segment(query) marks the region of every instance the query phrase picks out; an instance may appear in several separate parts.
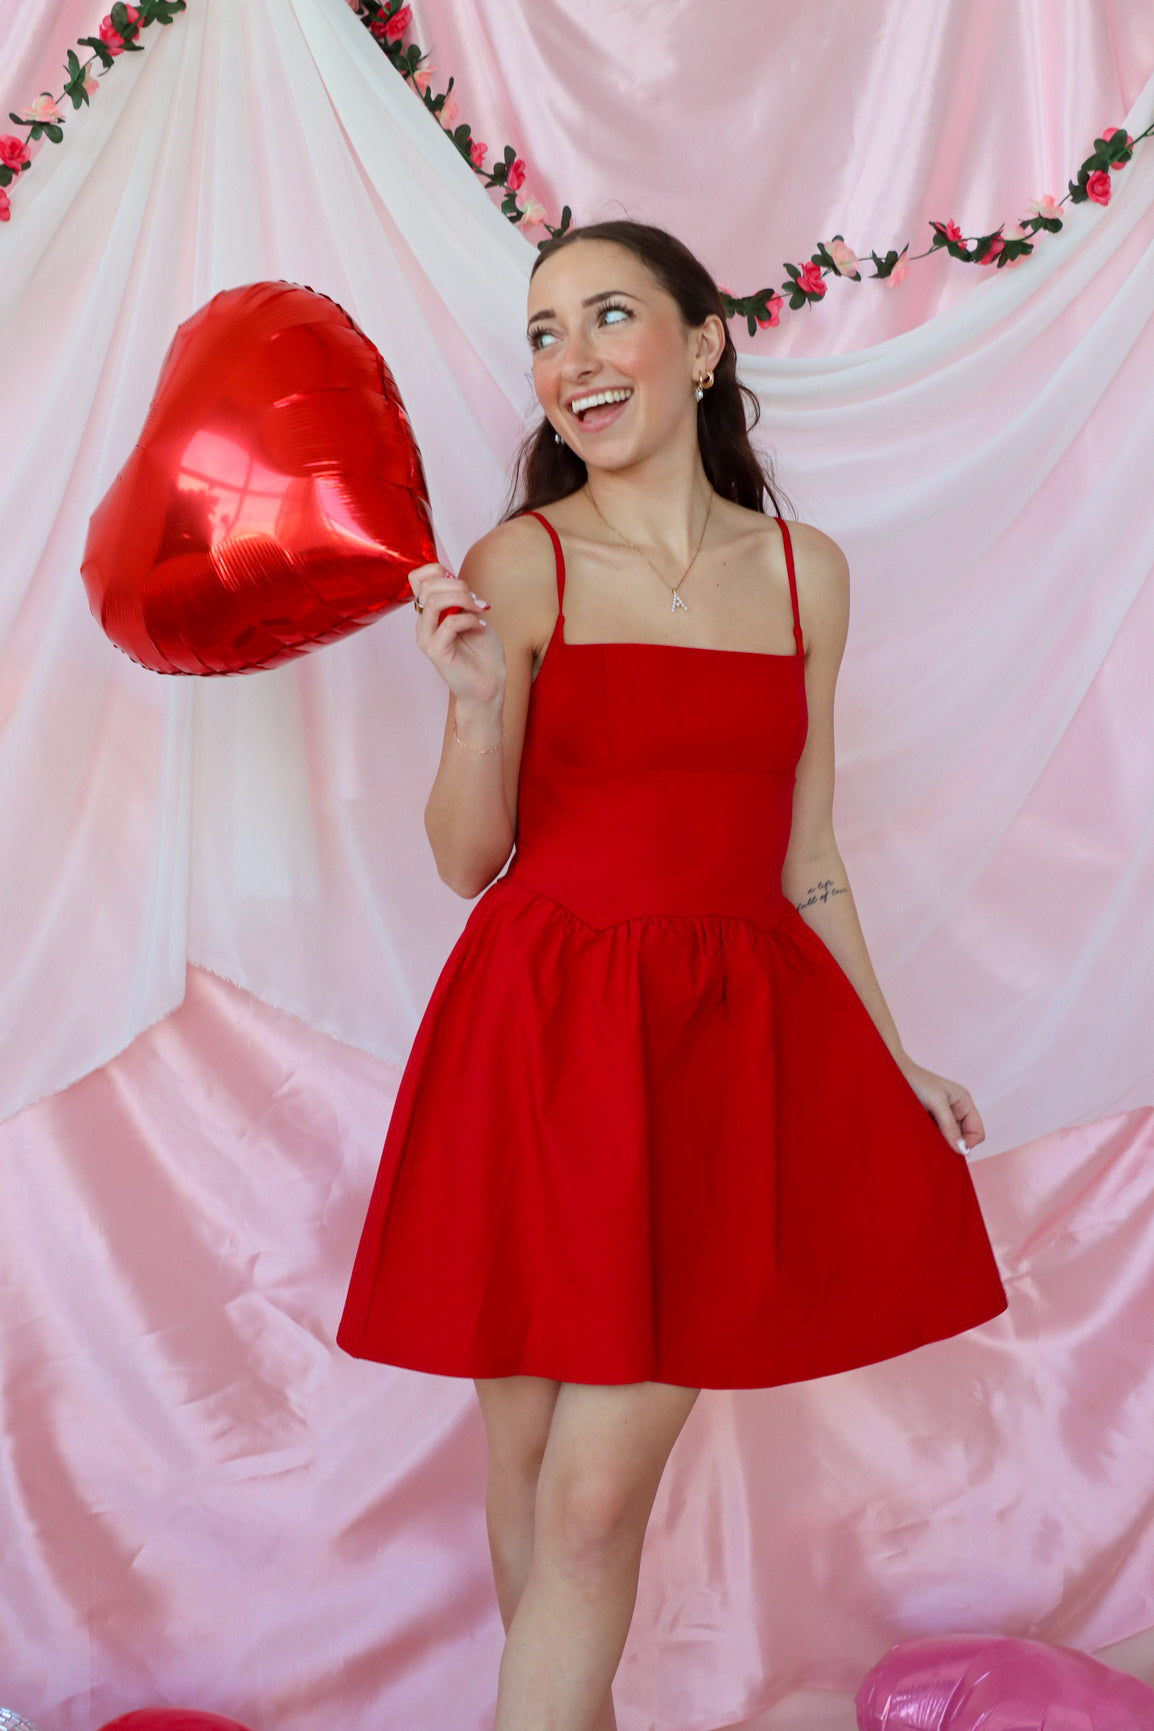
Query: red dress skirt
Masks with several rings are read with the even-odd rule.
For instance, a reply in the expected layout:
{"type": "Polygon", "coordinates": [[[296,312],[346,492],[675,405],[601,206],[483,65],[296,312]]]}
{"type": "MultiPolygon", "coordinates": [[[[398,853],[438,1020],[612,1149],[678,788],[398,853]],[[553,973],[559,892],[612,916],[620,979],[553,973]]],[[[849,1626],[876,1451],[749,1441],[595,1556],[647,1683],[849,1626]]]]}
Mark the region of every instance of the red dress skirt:
{"type": "Polygon", "coordinates": [[[950,1147],[905,1078],[841,966],[780,889],[796,773],[808,726],[802,639],[790,541],[783,522],[797,647],[790,656],[632,643],[565,644],[562,546],[548,523],[557,555],[559,617],[531,693],[520,775],[516,856],[476,903],[432,993],[399,1088],[337,1338],[349,1354],[430,1372],[475,1378],[522,1374],[604,1385],[651,1379],[694,1387],[761,1387],[841,1372],[961,1332],[1002,1312],[1007,1303],[964,1156],[950,1147]]]}

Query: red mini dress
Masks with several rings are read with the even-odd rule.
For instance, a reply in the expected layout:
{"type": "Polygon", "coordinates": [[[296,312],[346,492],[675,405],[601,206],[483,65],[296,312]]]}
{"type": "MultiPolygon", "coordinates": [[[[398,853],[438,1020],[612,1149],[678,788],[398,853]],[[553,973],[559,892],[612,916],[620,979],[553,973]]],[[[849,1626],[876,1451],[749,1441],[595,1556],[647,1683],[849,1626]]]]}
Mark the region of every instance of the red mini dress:
{"type": "Polygon", "coordinates": [[[554,539],[559,615],[531,693],[520,773],[516,851],[506,871],[477,900],[436,984],[402,1076],[337,1338],[351,1355],[452,1376],[533,1375],[598,1385],[653,1380],[693,1387],[763,1387],[845,1371],[957,1333],[999,1314],[1007,1303],[964,1156],[949,1146],[907,1081],[842,968],[781,889],[797,763],[808,731],[803,644],[789,531],[782,521],[797,646],[789,656],[627,642],[565,643],[563,548],[549,521],[535,512],[554,539]]]}

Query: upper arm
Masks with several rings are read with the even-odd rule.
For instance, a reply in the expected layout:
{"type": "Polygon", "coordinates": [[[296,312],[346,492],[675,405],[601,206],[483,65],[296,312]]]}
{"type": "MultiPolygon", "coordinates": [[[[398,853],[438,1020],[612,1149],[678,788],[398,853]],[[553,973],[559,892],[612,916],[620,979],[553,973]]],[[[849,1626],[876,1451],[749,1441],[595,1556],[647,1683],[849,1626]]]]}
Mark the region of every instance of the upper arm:
{"type": "MultiPolygon", "coordinates": [[[[502,765],[506,800],[515,832],[520,766],[535,659],[548,640],[558,612],[554,553],[545,529],[530,519],[515,519],[499,524],[468,550],[458,573],[478,597],[490,603],[486,626],[500,637],[505,659],[505,686],[502,711],[502,765]]],[[[453,728],[455,705],[450,695],[445,737],[447,742],[453,728]]]]}
{"type": "Polygon", "coordinates": [[[793,526],[799,605],[806,648],[805,682],[809,720],[806,742],[797,765],[792,826],[786,863],[822,855],[836,845],[832,818],[835,777],[834,704],[836,682],[847,638],[849,615],[849,569],[844,553],[830,538],[806,524],[793,526]]]}

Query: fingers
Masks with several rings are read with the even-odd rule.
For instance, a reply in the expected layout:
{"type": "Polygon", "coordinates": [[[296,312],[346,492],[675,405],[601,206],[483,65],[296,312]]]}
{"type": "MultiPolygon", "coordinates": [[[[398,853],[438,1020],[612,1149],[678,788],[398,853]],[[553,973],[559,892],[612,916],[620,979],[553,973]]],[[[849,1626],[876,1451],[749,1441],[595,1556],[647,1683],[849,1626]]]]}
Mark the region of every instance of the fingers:
{"type": "Polygon", "coordinates": [[[947,1141],[962,1154],[966,1154],[985,1138],[984,1125],[970,1094],[963,1086],[943,1079],[941,1099],[933,1102],[929,1108],[947,1141]]]}
{"type": "Polygon", "coordinates": [[[421,603],[421,611],[443,612],[450,606],[455,610],[462,608],[478,612],[487,611],[490,604],[470,590],[462,580],[438,563],[416,568],[409,576],[409,585],[415,599],[421,603]]]}

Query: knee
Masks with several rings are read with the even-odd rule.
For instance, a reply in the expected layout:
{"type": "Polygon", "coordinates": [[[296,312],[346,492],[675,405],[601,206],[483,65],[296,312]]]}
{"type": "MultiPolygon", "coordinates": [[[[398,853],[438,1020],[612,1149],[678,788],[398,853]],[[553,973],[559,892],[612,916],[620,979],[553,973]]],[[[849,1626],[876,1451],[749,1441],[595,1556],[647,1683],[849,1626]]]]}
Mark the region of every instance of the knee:
{"type": "Polygon", "coordinates": [[[539,1545],[544,1544],[560,1569],[573,1576],[597,1575],[616,1566],[636,1549],[644,1530],[646,1509],[640,1507],[641,1500],[625,1479],[607,1470],[586,1468],[555,1485],[539,1487],[536,1516],[539,1545]]]}

